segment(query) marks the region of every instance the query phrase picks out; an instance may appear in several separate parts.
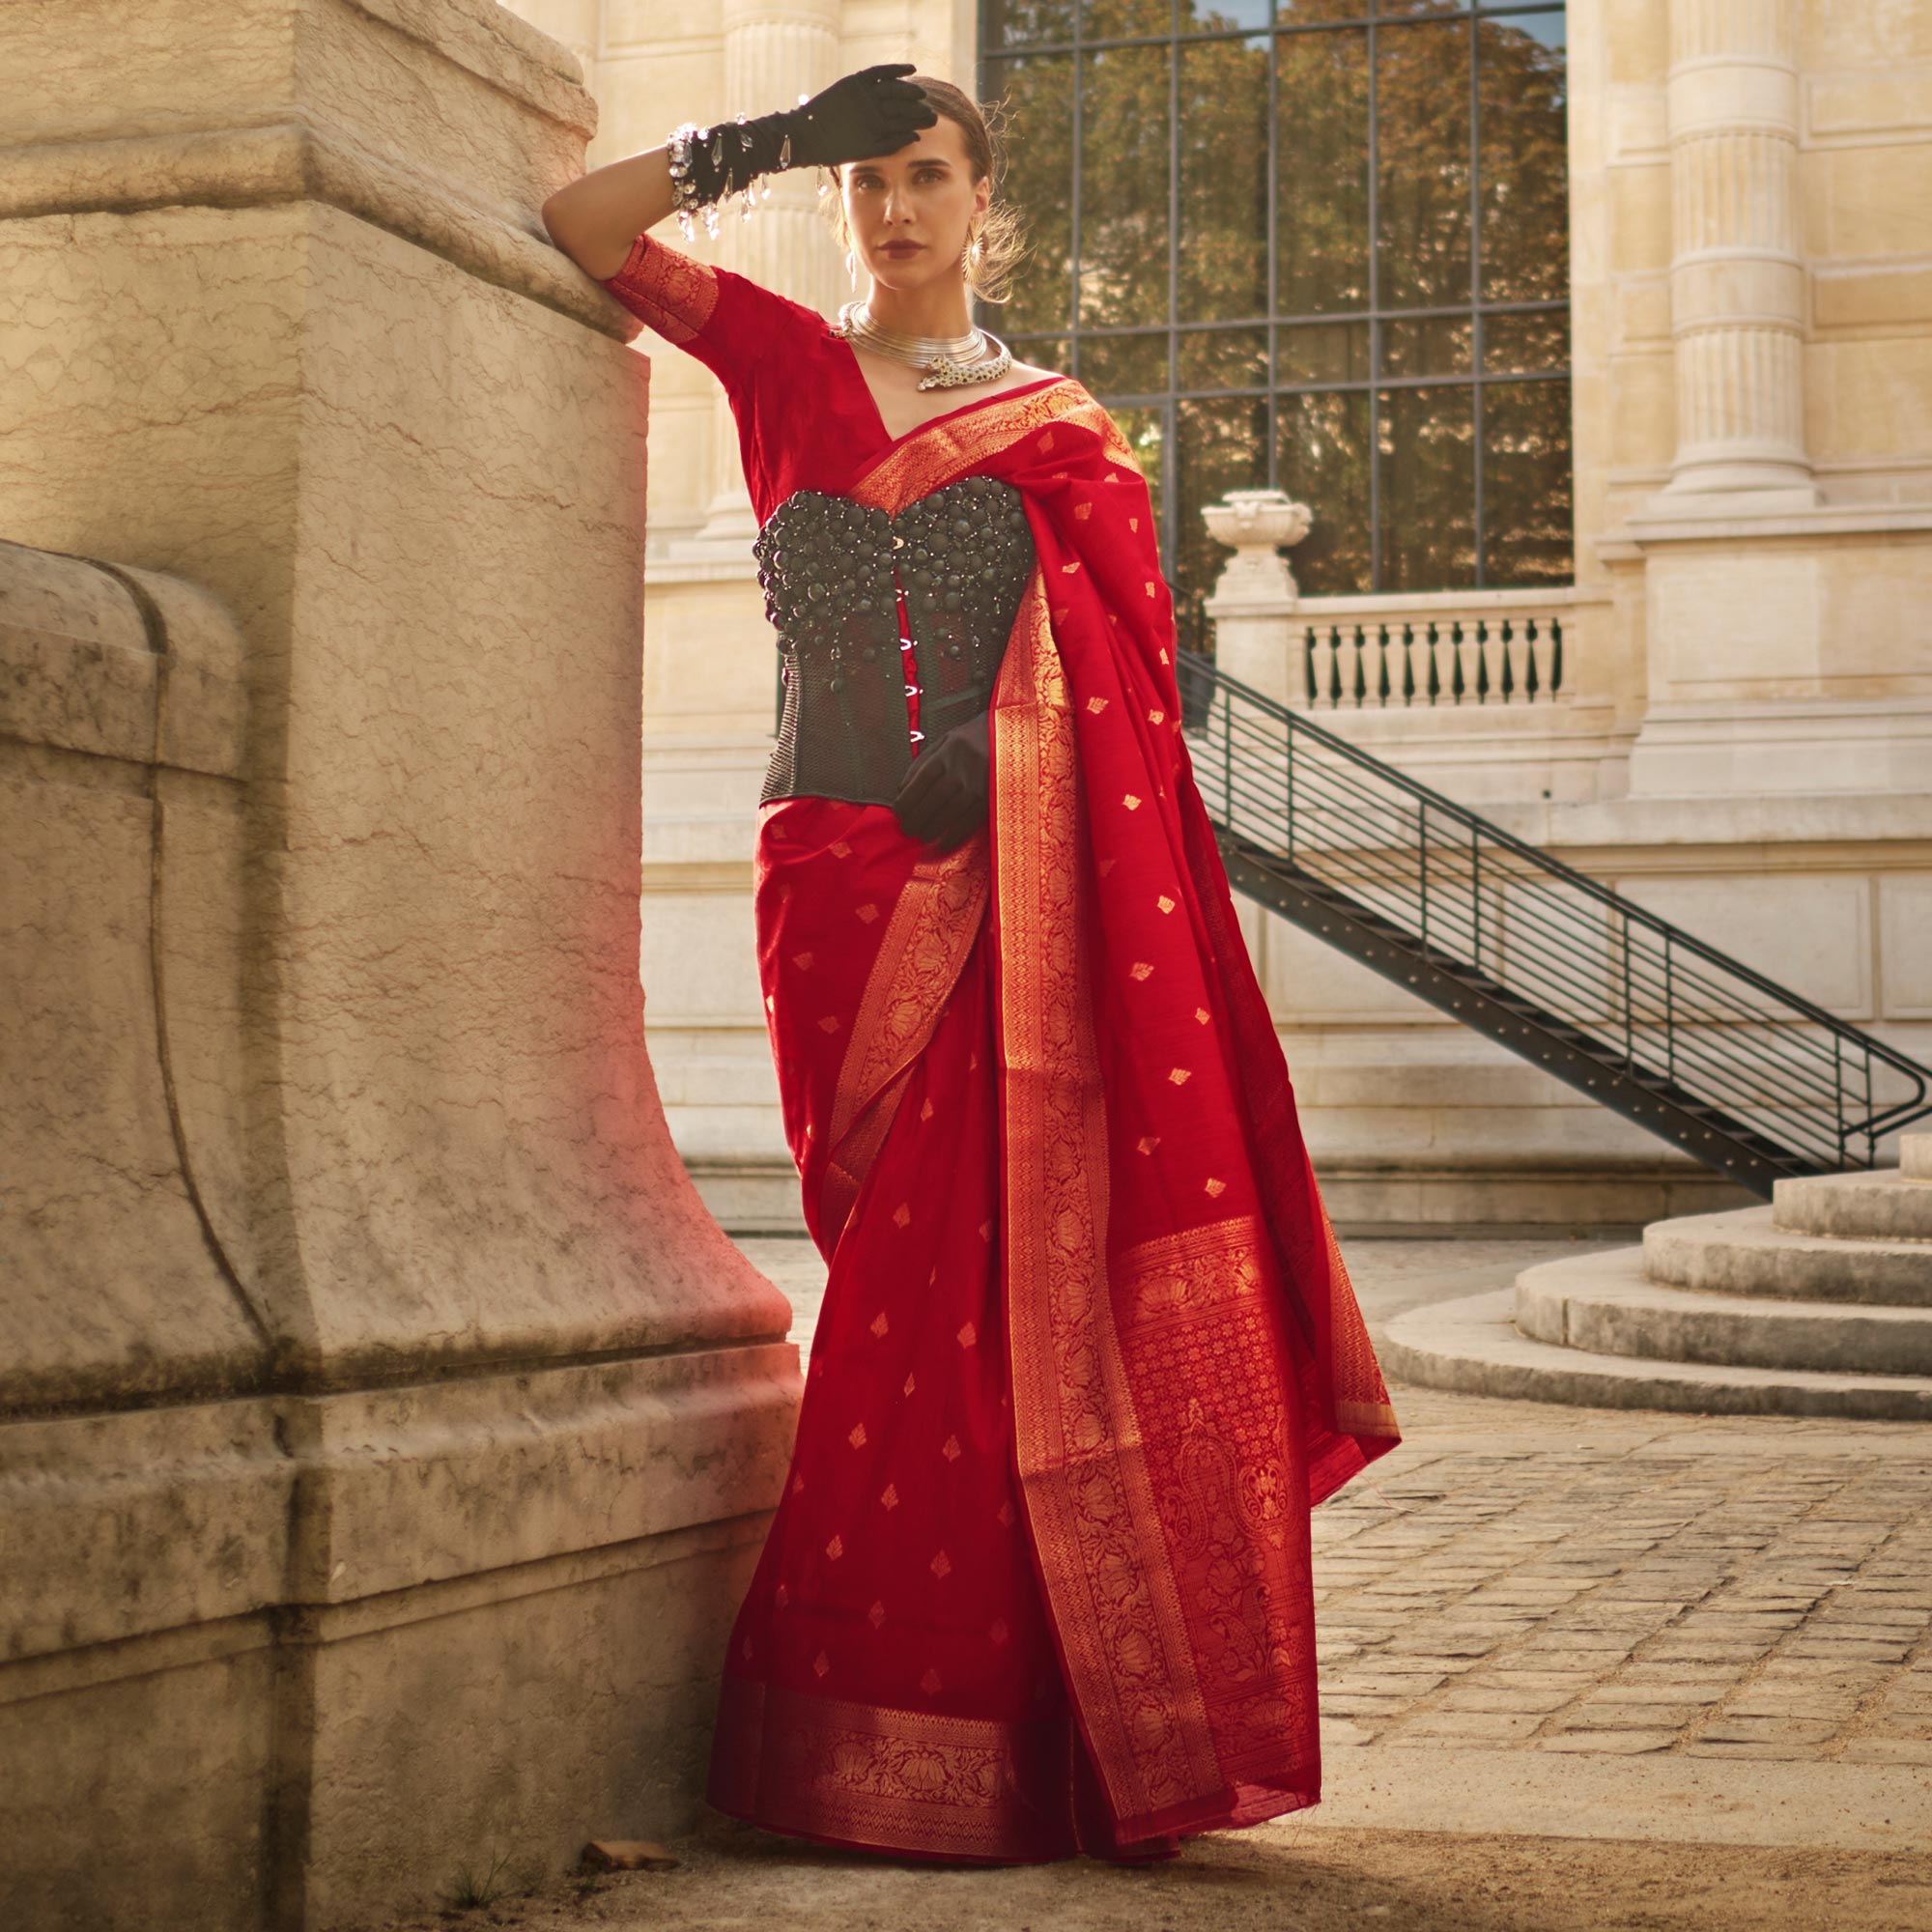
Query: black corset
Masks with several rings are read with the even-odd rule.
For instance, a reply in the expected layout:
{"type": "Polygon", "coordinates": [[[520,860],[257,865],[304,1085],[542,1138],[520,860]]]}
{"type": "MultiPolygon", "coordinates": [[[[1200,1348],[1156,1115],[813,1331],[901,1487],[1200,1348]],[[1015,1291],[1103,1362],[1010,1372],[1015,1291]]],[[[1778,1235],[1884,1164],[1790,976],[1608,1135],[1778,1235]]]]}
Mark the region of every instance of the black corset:
{"type": "Polygon", "coordinates": [[[779,733],[759,802],[803,795],[891,805],[910,769],[912,754],[893,571],[905,594],[920,697],[920,732],[927,750],[952,728],[986,710],[1018,605],[1035,564],[1035,548],[1018,489],[988,476],[970,476],[928,494],[895,515],[817,491],[798,490],[772,513],[753,543],[770,620],[779,634],[784,692],[779,733]]]}

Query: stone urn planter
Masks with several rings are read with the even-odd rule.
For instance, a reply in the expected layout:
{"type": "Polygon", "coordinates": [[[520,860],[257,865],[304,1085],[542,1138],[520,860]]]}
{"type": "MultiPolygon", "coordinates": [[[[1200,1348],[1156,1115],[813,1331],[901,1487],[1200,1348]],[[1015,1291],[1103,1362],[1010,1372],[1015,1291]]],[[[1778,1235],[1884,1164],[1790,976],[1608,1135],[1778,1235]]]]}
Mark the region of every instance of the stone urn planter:
{"type": "Polygon", "coordinates": [[[1278,552],[1302,540],[1312,526],[1313,510],[1276,489],[1252,489],[1227,492],[1220,502],[1203,506],[1202,515],[1213,539],[1236,550],[1215,586],[1214,601],[1294,598],[1298,592],[1287,561],[1278,552]]]}

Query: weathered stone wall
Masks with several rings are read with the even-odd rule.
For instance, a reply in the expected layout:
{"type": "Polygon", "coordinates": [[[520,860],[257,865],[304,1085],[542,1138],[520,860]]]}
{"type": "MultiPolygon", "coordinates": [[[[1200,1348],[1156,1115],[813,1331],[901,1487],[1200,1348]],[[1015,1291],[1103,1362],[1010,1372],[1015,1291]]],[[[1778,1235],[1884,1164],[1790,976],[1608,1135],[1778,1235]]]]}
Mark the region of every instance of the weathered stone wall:
{"type": "Polygon", "coordinates": [[[695,1811],[722,1641],[787,1458],[797,1384],[787,1308],[707,1217],[668,1140],[643,1045],[639,963],[640,617],[647,365],[622,347],[636,326],[543,241],[534,209],[578,169],[595,116],[572,57],[487,0],[180,0],[133,14],[102,4],[2,11],[0,140],[0,775],[6,830],[0,897],[0,1171],[7,1255],[0,1321],[0,1923],[26,1928],[350,1926],[438,1896],[463,1863],[567,1857],[589,1833],[669,1831],[695,1811]]]}

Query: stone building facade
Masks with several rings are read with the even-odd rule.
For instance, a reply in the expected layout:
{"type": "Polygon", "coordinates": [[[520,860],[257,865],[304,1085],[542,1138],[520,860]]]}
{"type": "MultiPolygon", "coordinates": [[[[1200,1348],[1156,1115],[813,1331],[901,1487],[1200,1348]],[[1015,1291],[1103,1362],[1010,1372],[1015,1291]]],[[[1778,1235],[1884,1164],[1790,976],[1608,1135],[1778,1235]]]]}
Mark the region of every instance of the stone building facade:
{"type": "MultiPolygon", "coordinates": [[[[1236,574],[1209,603],[1223,663],[1251,683],[1321,707],[1323,723],[1834,1011],[1922,1056],[1932,1042],[1932,268],[1921,212],[1932,203],[1932,14],[1914,0],[1569,0],[1567,44],[1574,566],[1569,582],[1524,588],[1300,598],[1282,576],[1236,574]],[[1561,683],[1529,703],[1309,699],[1312,658],[1330,689],[1386,636],[1534,615],[1562,626],[1561,683]]],[[[695,362],[645,335],[657,372],[645,617],[646,947],[649,1036],[679,1150],[727,1226],[795,1225],[757,993],[747,894],[754,801],[771,731],[771,658],[749,547],[753,528],[722,392],[695,362]]],[[[1648,1137],[1257,908],[1249,929],[1337,1215],[1379,1227],[1631,1223],[1737,1197],[1648,1137]]],[[[982,20],[976,0],[805,0],[779,13],[749,0],[675,14],[601,0],[524,9],[581,53],[604,112],[592,162],[657,144],[679,119],[769,110],[868,62],[902,57],[973,85],[982,20]]],[[[832,314],[849,291],[806,177],[783,176],[754,216],[689,245],[832,314]]]]}

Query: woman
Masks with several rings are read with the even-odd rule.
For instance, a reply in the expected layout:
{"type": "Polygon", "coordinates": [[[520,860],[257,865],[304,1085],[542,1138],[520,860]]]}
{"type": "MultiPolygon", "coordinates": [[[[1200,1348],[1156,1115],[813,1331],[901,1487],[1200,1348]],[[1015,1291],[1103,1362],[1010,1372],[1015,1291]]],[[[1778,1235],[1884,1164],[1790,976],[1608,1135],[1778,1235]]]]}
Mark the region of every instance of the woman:
{"type": "Polygon", "coordinates": [[[1015,242],[980,111],[960,91],[895,63],[848,76],[799,109],[699,131],[588,176],[545,205],[553,237],[631,310],[719,375],[733,405],[788,695],[756,831],[755,921],[765,1004],[809,1230],[830,1265],[790,1476],[728,1650],[709,1794],[724,1811],[783,1833],[964,1862],[1171,1856],[1181,1834],[1254,1822],[1320,1797],[1308,1510],[1398,1439],[1393,1413],[1310,1170],[1279,1045],[1244,949],[1179,726],[1172,615],[1144,479],[1116,425],[1076,381],[1014,361],[968,322],[968,285],[996,297],[1015,242]],[[872,280],[835,328],[813,311],[641,234],[674,209],[687,220],[779,166],[829,167],[838,227],[872,280]]]}

